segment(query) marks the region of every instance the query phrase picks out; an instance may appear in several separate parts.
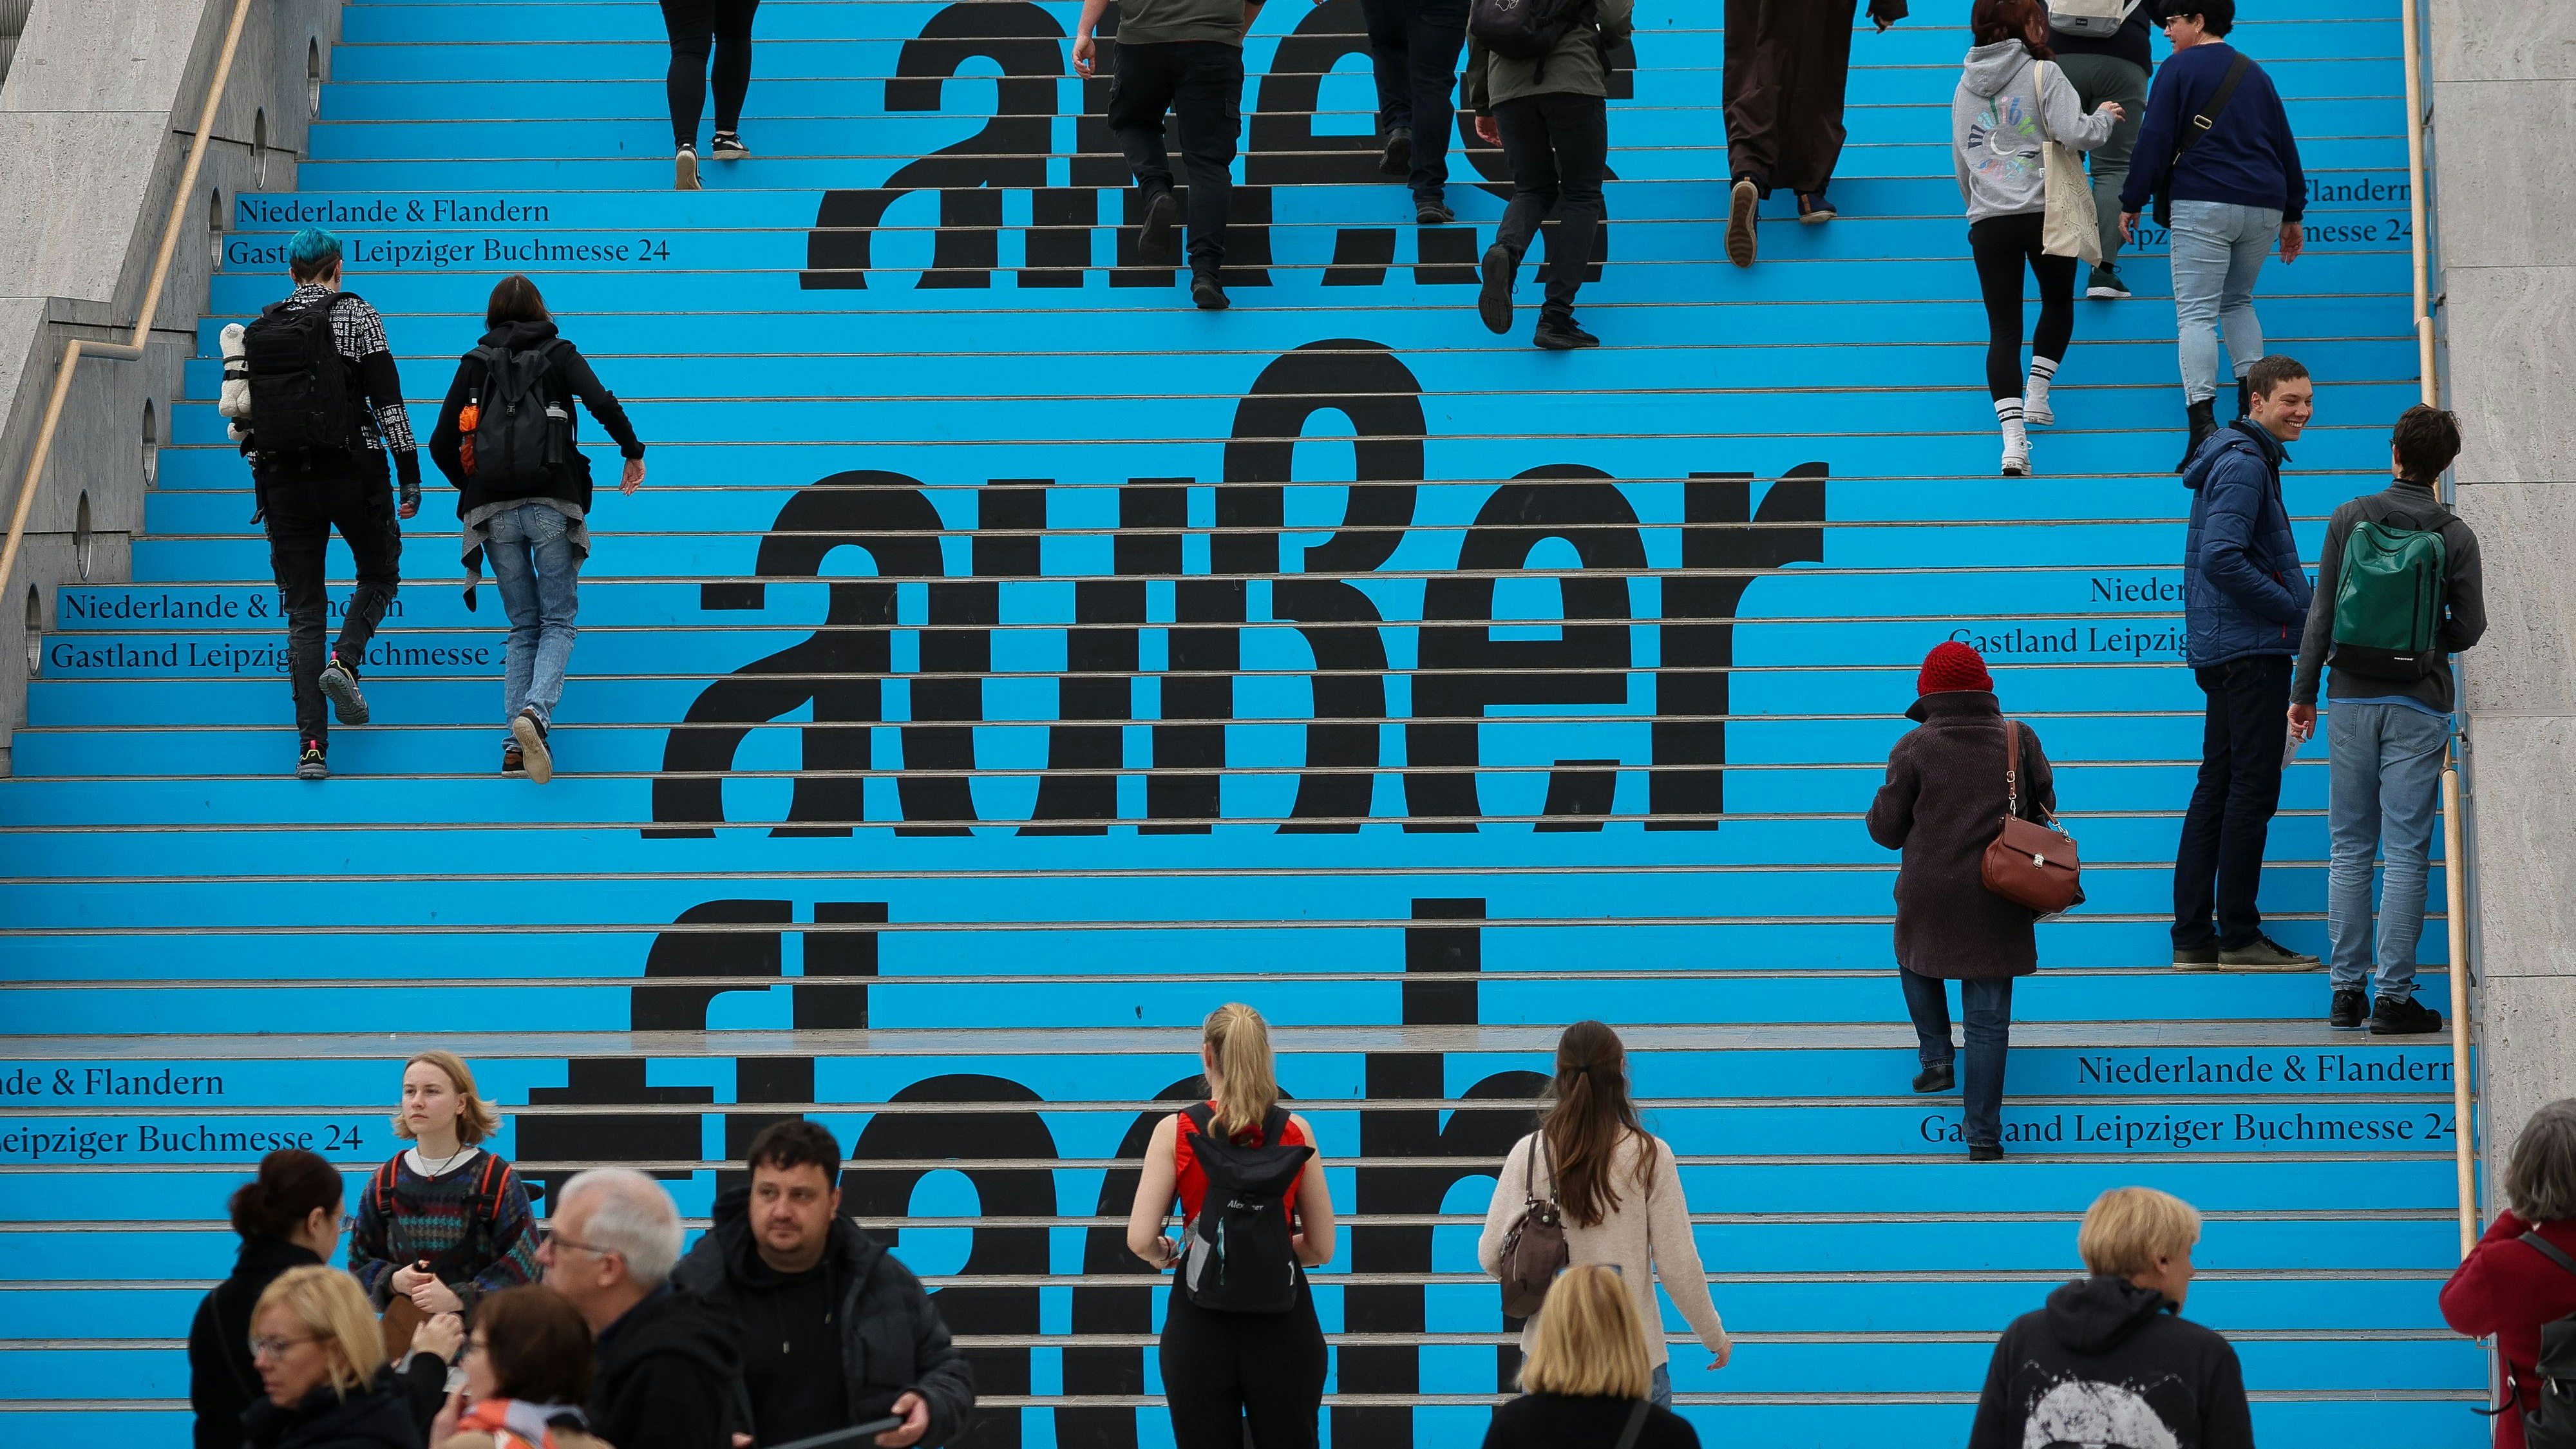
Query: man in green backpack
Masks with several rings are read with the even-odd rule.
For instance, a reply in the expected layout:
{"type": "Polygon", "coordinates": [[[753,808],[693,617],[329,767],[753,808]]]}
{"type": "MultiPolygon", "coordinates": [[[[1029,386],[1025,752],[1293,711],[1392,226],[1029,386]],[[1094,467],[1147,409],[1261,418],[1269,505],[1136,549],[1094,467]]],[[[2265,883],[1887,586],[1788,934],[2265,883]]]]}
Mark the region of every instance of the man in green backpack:
{"type": "Polygon", "coordinates": [[[2469,527],[2438,500],[2434,487],[2462,446],[2457,421],[2449,412],[2418,404],[2400,415],[2392,434],[2393,482],[2387,489],[2339,505],[2329,522],[2293,682],[2288,728],[2301,741],[2314,733],[2319,676],[2331,664],[2328,923],[2332,1026],[2389,1036],[2438,1032],[2442,1017],[2413,1001],[2431,835],[2456,692],[2448,655],[2474,646],[2486,628],[2478,541],[2469,527]],[[2370,1002],[2373,855],[2384,851],[2385,873],[2378,916],[2376,1002],[2370,1002]]]}

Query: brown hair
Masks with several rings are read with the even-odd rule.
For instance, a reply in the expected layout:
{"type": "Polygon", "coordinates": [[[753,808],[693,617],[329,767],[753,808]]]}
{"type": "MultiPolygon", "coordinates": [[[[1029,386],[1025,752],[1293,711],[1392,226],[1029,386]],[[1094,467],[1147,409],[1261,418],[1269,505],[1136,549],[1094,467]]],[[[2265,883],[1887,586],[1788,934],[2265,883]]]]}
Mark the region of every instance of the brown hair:
{"type": "Polygon", "coordinates": [[[1627,1090],[1624,1046],[1613,1030],[1599,1021],[1585,1020],[1566,1028],[1557,1050],[1555,1079],[1549,1092],[1554,1104],[1546,1111],[1541,1126],[1559,1204],[1567,1220],[1578,1227],[1597,1227],[1622,1201],[1610,1178],[1619,1146],[1632,1137],[1642,1140],[1634,1179],[1641,1193],[1649,1187],[1656,1160],[1627,1090]]]}
{"type": "Polygon", "coordinates": [[[2462,441],[2458,421],[2452,412],[2418,403],[2402,412],[2391,433],[2400,475],[2431,486],[2461,451],[2462,441]]]}
{"type": "Polygon", "coordinates": [[[2044,39],[2048,29],[2040,0],[1975,0],[1970,19],[1973,45],[1983,45],[2009,40],[2020,42],[2035,60],[2055,60],[2054,52],[2044,39]]]}
{"type": "Polygon", "coordinates": [[[2543,1105],[2528,1119],[2516,1140],[2503,1178],[2504,1195],[2515,1213],[2529,1223],[2576,1220],[2576,1099],[2562,1099],[2543,1105]]]}
{"type": "MultiPolygon", "coordinates": [[[[480,1097],[470,1067],[456,1054],[440,1049],[419,1052],[406,1059],[403,1068],[422,1063],[432,1065],[447,1077],[461,1100],[456,1126],[460,1145],[474,1145],[493,1135],[501,1124],[499,1115],[489,1102],[480,1097]]],[[[402,1112],[398,1108],[390,1118],[394,1136],[407,1140],[414,1136],[402,1112]]]]}
{"type": "Polygon", "coordinates": [[[2286,381],[2310,379],[2309,370],[2294,358],[2279,354],[2269,354],[2256,360],[2248,370],[2245,379],[2251,396],[2270,398],[2286,381]]]}
{"type": "Polygon", "coordinates": [[[827,1187],[836,1185],[844,1162],[840,1147],[828,1129],[808,1119],[800,1117],[776,1121],[760,1132],[751,1143],[745,1158],[746,1171],[766,1166],[782,1173],[804,1165],[814,1165],[822,1171],[827,1187]]]}
{"type": "Polygon", "coordinates": [[[1520,1376],[1525,1392],[1641,1400],[1649,1395],[1652,1377],[1651,1358],[1641,1317],[1620,1274],[1607,1265],[1589,1264],[1569,1268],[1552,1283],[1532,1326],[1520,1376]]]}
{"type": "Polygon", "coordinates": [[[324,1349],[330,1361],[330,1382],[339,1398],[367,1387],[387,1365],[383,1333],[365,1293],[347,1272],[317,1263],[291,1269],[270,1282],[256,1302],[251,1317],[253,1325],[273,1307],[285,1305],[324,1349]]]}
{"type": "Polygon", "coordinates": [[[1247,1004],[1227,1003],[1209,1015],[1203,1028],[1203,1041],[1214,1059],[1223,1086],[1216,1101],[1215,1124],[1220,1133],[1230,1135],[1261,1124],[1279,1099],[1273,1055],[1265,1020],[1247,1004]]]}
{"type": "Polygon", "coordinates": [[[288,1148],[270,1152],[262,1159],[255,1179],[233,1192],[228,1205],[232,1227],[245,1239],[282,1238],[299,1229],[316,1209],[335,1212],[344,1200],[344,1186],[338,1170],[320,1155],[305,1149],[288,1148]]]}
{"type": "Polygon", "coordinates": [[[484,1335],[484,1350],[501,1396],[541,1404],[582,1404],[589,1398],[593,1376],[593,1334],[584,1316],[566,1297],[540,1284],[530,1284],[503,1290],[481,1301],[475,1310],[474,1329],[484,1335]]]}
{"type": "Polygon", "coordinates": [[[487,305],[486,329],[497,328],[506,323],[517,322],[530,323],[550,320],[539,290],[529,278],[522,274],[510,274],[495,285],[487,305]]]}

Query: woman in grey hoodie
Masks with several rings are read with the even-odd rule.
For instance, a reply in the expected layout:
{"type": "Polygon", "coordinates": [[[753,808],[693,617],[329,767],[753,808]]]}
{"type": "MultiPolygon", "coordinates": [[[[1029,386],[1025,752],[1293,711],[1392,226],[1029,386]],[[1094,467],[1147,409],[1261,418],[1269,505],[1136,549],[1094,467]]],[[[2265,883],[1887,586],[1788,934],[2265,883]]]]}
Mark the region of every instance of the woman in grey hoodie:
{"type": "Polygon", "coordinates": [[[1952,103],[1952,129],[1956,174],[1970,222],[1969,240],[1989,321],[1987,380],[2003,437],[2002,474],[2021,477],[2031,471],[2026,426],[2054,422],[2046,390],[2071,339],[2077,259],[2043,252],[2044,144],[2048,138],[2087,151],[2106,140],[2125,112],[2110,101],[2085,115],[2075,87],[2052,62],[2045,10],[2039,0],[1977,0],[1970,15],[1973,40],[1952,103]],[[2038,280],[2041,304],[2026,388],[2019,358],[2024,260],[2038,280]]]}

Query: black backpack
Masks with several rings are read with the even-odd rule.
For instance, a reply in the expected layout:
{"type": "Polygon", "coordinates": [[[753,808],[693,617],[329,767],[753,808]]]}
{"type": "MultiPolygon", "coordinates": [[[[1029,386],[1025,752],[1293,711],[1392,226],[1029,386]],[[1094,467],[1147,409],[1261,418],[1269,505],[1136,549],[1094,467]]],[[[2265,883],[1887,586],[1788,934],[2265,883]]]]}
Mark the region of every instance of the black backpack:
{"type": "Polygon", "coordinates": [[[473,429],[468,472],[483,489],[506,492],[540,486],[552,480],[564,467],[571,452],[569,411],[560,400],[549,399],[539,385],[563,340],[554,337],[529,350],[512,350],[496,345],[477,347],[467,358],[485,363],[484,383],[473,401],[478,417],[473,429]]]}
{"type": "Polygon", "coordinates": [[[1186,1229],[1178,1284],[1193,1304],[1212,1310],[1240,1313],[1279,1313],[1296,1305],[1300,1267],[1295,1259],[1285,1199],[1315,1149],[1305,1145],[1280,1145],[1290,1114],[1275,1104],[1261,1125],[1263,1147],[1238,1145],[1213,1129],[1213,1110],[1202,1102],[1183,1112],[1196,1133],[1194,1152],[1209,1185],[1200,1212],[1186,1229]]]}
{"type": "Polygon", "coordinates": [[[1577,26],[1592,24],[1592,0],[1473,0],[1468,26],[1470,36],[1494,54],[1511,59],[1543,62],[1577,26]]]}
{"type": "MultiPolygon", "coordinates": [[[[2526,1449],[2576,1449],[2576,1314],[2545,1324],[2540,1327],[2540,1353],[2532,1371],[2541,1382],[2538,1403],[2521,1405],[2511,1365],[2507,1365],[2508,1400],[2496,1413],[2522,1411],[2526,1449]]],[[[2576,1260],[2535,1231],[2525,1233],[2520,1240],[2566,1272],[2576,1276],[2576,1260]]]]}
{"type": "Polygon", "coordinates": [[[304,305],[272,304],[244,329],[243,342],[249,385],[251,446],[264,455],[352,454],[362,449],[362,392],[352,363],[339,350],[331,317],[337,307],[357,297],[345,290],[304,305]]]}

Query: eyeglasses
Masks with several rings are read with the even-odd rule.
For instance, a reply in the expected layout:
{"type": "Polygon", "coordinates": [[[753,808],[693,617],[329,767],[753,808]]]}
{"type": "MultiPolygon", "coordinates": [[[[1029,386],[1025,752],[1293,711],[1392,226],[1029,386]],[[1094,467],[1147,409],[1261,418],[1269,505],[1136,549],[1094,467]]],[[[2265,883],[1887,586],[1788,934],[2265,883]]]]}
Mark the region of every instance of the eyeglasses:
{"type": "Polygon", "coordinates": [[[317,1337],[276,1337],[251,1335],[247,1342],[253,1361],[282,1358],[288,1350],[297,1345],[317,1343],[323,1340],[317,1337]]]}
{"type": "Polygon", "coordinates": [[[622,1256],[619,1251],[571,1239],[558,1233],[549,1235],[545,1241],[547,1246],[558,1250],[569,1249],[589,1253],[595,1256],[622,1256]]]}

